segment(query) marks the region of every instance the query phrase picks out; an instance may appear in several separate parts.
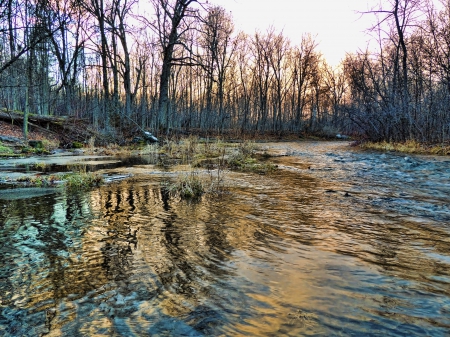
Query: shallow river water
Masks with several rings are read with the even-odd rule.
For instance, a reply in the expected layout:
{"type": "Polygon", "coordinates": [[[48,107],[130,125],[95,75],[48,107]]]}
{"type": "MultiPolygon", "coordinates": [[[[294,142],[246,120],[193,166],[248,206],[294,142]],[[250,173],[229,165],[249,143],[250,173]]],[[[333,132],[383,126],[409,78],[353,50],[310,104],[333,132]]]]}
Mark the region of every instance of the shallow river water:
{"type": "Polygon", "coordinates": [[[174,178],[174,172],[155,172],[153,165],[138,165],[125,170],[133,174],[133,178],[109,184],[90,192],[70,193],[62,189],[16,194],[9,191],[0,193],[0,336],[348,336],[450,336],[450,158],[362,152],[348,147],[343,143],[304,142],[264,144],[284,156],[269,159],[279,165],[279,171],[270,175],[226,172],[225,179],[229,192],[218,197],[204,196],[200,201],[183,201],[167,197],[160,189],[161,180],[174,178]]]}

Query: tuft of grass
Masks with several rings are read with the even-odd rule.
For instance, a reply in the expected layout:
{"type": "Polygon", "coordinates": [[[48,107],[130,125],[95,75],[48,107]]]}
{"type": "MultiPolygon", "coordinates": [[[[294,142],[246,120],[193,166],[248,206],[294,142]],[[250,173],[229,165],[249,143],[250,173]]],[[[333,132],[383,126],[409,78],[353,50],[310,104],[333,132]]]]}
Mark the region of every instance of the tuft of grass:
{"type": "Polygon", "coordinates": [[[37,170],[44,171],[45,171],[48,166],[48,164],[44,162],[38,162],[34,164],[34,166],[37,170]]]}
{"type": "Polygon", "coordinates": [[[181,159],[183,163],[188,163],[197,160],[208,158],[215,158],[220,156],[227,147],[220,139],[212,142],[208,139],[204,140],[200,140],[197,136],[190,136],[179,141],[170,140],[168,139],[164,140],[162,147],[159,148],[159,153],[163,154],[172,159],[181,159]]]}
{"type": "Polygon", "coordinates": [[[178,156],[177,145],[175,141],[167,139],[166,138],[163,142],[163,146],[161,147],[159,152],[160,154],[164,154],[172,158],[178,158],[178,156]]]}
{"type": "Polygon", "coordinates": [[[188,174],[183,175],[179,177],[175,182],[170,182],[166,181],[162,182],[162,189],[172,197],[179,197],[183,199],[195,199],[201,197],[206,191],[203,180],[199,176],[197,172],[193,171],[188,174]]]}
{"type": "Polygon", "coordinates": [[[260,174],[267,174],[272,173],[277,170],[278,166],[270,163],[260,162],[259,163],[257,159],[249,157],[245,158],[238,155],[233,157],[228,160],[228,165],[231,169],[244,172],[252,172],[260,174]]]}
{"type": "Polygon", "coordinates": [[[158,152],[158,144],[146,144],[141,148],[139,149],[138,154],[141,155],[151,155],[149,154],[156,155],[158,152]]]}
{"type": "Polygon", "coordinates": [[[403,143],[397,143],[393,145],[396,149],[396,151],[407,153],[423,153],[426,151],[425,150],[421,143],[418,142],[413,140],[410,140],[403,143]]]}
{"type": "Polygon", "coordinates": [[[365,149],[368,149],[382,151],[395,151],[394,145],[395,144],[384,141],[380,142],[366,142],[361,144],[360,146],[365,149]]]}
{"type": "Polygon", "coordinates": [[[220,172],[226,169],[228,169],[245,172],[252,172],[262,174],[266,174],[274,172],[277,168],[277,166],[268,162],[260,161],[257,158],[267,159],[270,155],[266,153],[262,155],[257,153],[259,149],[253,141],[246,141],[236,146],[231,146],[220,141],[218,141],[212,146],[205,146],[206,151],[198,154],[192,162],[192,167],[203,167],[209,170],[216,169],[220,172]],[[215,156],[208,156],[212,154],[215,156]]]}
{"type": "Polygon", "coordinates": [[[71,171],[77,174],[86,174],[87,172],[87,165],[81,162],[80,163],[76,163],[68,165],[68,169],[69,167],[71,171]]]}
{"type": "Polygon", "coordinates": [[[40,142],[42,143],[42,147],[48,152],[50,152],[53,150],[57,149],[59,146],[59,142],[55,140],[52,140],[44,139],[40,142]]]}
{"type": "Polygon", "coordinates": [[[88,148],[92,150],[95,148],[95,144],[96,138],[93,136],[91,136],[88,141],[88,148]]]}
{"type": "Polygon", "coordinates": [[[17,183],[18,182],[24,183],[29,186],[42,187],[49,187],[57,185],[61,180],[61,177],[59,177],[55,175],[46,176],[42,176],[38,175],[39,176],[24,176],[17,179],[17,183]]]}
{"type": "Polygon", "coordinates": [[[182,156],[181,156],[184,161],[186,161],[191,160],[198,151],[199,139],[197,136],[189,136],[189,137],[181,141],[179,151],[181,152],[182,156]]]}
{"type": "Polygon", "coordinates": [[[61,175],[48,175],[24,176],[17,179],[17,183],[22,183],[28,186],[41,187],[49,187],[65,185],[68,189],[75,190],[87,190],[102,185],[104,182],[103,176],[99,174],[93,173],[68,173],[61,175]]]}
{"type": "Polygon", "coordinates": [[[63,175],[63,179],[68,189],[77,190],[84,190],[99,186],[103,184],[104,180],[102,175],[95,173],[72,173],[70,174],[63,175]]]}

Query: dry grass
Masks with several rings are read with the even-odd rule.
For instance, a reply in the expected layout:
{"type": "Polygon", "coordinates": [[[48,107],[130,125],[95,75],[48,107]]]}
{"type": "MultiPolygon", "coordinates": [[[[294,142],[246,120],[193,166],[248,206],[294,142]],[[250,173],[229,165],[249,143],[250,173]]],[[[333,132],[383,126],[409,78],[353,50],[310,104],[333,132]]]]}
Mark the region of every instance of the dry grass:
{"type": "Polygon", "coordinates": [[[172,197],[179,197],[183,199],[193,199],[201,197],[206,191],[204,180],[200,178],[198,172],[192,171],[190,173],[179,176],[175,182],[164,181],[162,184],[163,189],[172,197]]]}
{"type": "Polygon", "coordinates": [[[440,144],[429,145],[412,140],[401,143],[393,143],[384,141],[382,142],[369,142],[361,144],[361,148],[383,151],[392,151],[413,154],[423,154],[446,155],[450,155],[450,145],[443,144],[439,145],[440,144]]]}
{"type": "Polygon", "coordinates": [[[437,155],[450,155],[450,145],[446,145],[442,144],[444,145],[436,145],[429,147],[429,153],[437,155]]]}

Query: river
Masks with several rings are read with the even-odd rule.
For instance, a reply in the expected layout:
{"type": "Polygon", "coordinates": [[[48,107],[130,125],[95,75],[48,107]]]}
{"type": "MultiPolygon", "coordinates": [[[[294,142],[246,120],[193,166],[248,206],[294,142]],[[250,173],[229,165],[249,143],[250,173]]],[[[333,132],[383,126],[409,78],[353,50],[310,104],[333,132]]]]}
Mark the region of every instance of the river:
{"type": "Polygon", "coordinates": [[[160,181],[176,176],[174,169],[158,171],[152,164],[137,164],[117,171],[130,173],[134,176],[123,181],[111,183],[89,192],[71,192],[61,188],[14,194],[9,190],[0,194],[0,336],[363,336],[448,336],[450,332],[450,158],[361,151],[340,142],[293,142],[262,144],[270,151],[281,155],[268,159],[280,167],[275,173],[266,175],[231,172],[223,173],[228,192],[220,195],[206,195],[196,202],[171,198],[161,192],[160,181]]]}

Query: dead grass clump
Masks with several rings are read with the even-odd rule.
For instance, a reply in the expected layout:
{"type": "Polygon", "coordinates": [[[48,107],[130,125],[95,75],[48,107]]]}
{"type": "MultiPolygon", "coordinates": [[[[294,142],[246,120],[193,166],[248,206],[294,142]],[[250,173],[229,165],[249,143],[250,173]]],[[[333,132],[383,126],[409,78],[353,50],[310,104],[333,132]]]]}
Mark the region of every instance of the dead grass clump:
{"type": "Polygon", "coordinates": [[[187,174],[179,176],[177,180],[173,182],[166,181],[162,182],[162,186],[163,190],[173,197],[179,197],[183,199],[189,199],[198,198],[202,196],[205,192],[205,188],[203,180],[199,176],[197,172],[193,171],[187,174]]]}

